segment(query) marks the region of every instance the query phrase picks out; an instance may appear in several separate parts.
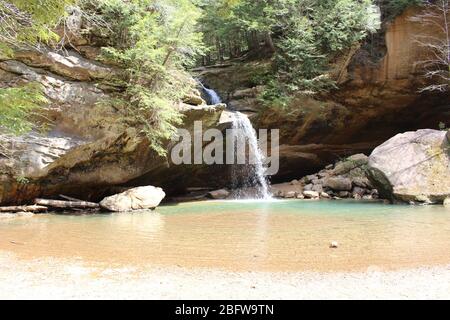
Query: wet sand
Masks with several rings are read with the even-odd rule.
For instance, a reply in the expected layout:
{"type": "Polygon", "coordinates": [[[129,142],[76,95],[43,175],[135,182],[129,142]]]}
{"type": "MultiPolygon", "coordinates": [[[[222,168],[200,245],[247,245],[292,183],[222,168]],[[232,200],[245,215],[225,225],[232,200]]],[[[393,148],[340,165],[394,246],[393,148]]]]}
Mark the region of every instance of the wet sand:
{"type": "Polygon", "coordinates": [[[190,269],[186,268],[154,268],[143,270],[132,268],[101,268],[86,265],[79,261],[55,260],[56,259],[19,260],[10,254],[0,254],[0,299],[217,299],[450,299],[450,266],[444,267],[420,268],[382,272],[374,270],[363,272],[330,273],[308,272],[231,272],[201,268],[190,269]]]}

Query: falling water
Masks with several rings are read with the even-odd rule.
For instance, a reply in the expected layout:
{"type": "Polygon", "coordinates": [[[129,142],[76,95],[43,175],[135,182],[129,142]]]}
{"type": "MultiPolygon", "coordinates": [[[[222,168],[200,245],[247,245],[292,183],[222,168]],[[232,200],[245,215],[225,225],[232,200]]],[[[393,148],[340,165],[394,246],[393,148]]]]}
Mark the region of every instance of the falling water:
{"type": "MultiPolygon", "coordinates": [[[[271,195],[269,191],[267,179],[265,175],[265,169],[264,162],[265,158],[258,144],[256,132],[247,116],[239,112],[234,112],[232,127],[236,143],[235,150],[235,161],[238,150],[237,146],[241,145],[245,147],[248,152],[246,159],[245,164],[233,164],[231,169],[232,187],[235,189],[234,196],[241,199],[244,198],[271,199],[271,195]]],[[[214,90],[206,88],[199,80],[199,82],[207,98],[208,105],[214,105],[222,102],[218,94],[214,90]]]]}
{"type": "MultiPolygon", "coordinates": [[[[250,193],[252,198],[263,199],[271,199],[271,195],[269,191],[267,177],[266,179],[264,162],[265,158],[258,144],[256,132],[247,116],[239,112],[235,112],[232,128],[236,135],[236,145],[243,145],[248,147],[248,160],[243,164],[234,164],[231,170],[232,180],[233,187],[239,190],[234,194],[238,198],[248,198],[250,193]],[[254,192],[248,192],[248,190],[254,190],[254,192]]],[[[236,153],[240,151],[235,149],[236,153]]]]}
{"type": "Polygon", "coordinates": [[[199,83],[201,86],[204,92],[207,97],[208,102],[207,100],[208,105],[214,105],[218,104],[222,102],[219,96],[214,90],[206,88],[199,80],[199,83]]]}

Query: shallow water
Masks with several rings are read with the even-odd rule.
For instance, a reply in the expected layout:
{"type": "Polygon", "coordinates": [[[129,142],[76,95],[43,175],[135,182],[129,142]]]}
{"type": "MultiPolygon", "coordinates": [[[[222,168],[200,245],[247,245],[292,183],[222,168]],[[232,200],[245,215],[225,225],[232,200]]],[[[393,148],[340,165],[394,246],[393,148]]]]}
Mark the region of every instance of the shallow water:
{"type": "Polygon", "coordinates": [[[72,216],[58,215],[38,215],[28,218],[0,219],[0,251],[12,252],[20,259],[51,258],[77,258],[89,263],[99,263],[114,266],[170,266],[220,268],[225,270],[288,271],[382,270],[432,265],[446,265],[450,263],[450,211],[441,206],[399,206],[371,203],[336,201],[301,201],[294,200],[273,202],[239,201],[189,203],[160,207],[154,212],[126,214],[72,216]],[[329,249],[329,241],[338,241],[339,249],[329,249]]]}

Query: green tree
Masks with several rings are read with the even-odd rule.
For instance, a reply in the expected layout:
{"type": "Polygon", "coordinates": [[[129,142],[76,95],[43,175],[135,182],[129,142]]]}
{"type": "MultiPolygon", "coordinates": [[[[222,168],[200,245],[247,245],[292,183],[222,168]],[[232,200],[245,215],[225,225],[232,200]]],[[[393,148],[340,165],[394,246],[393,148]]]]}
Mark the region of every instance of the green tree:
{"type": "MultiPolygon", "coordinates": [[[[64,14],[65,6],[74,2],[73,0],[0,0],[0,59],[12,57],[14,48],[29,45],[34,45],[38,43],[48,43],[59,38],[52,30],[64,14]]],[[[0,88],[0,128],[13,133],[20,134],[32,129],[33,126],[30,117],[39,106],[47,102],[40,85],[35,83],[30,83],[21,87],[9,88],[0,88]]]]}
{"type": "Polygon", "coordinates": [[[73,4],[76,0],[0,0],[0,55],[8,55],[12,53],[11,47],[34,44],[38,42],[43,42],[47,43],[52,40],[58,40],[58,35],[51,30],[56,26],[61,17],[65,16],[65,9],[67,5],[73,4]]]}
{"type": "Polygon", "coordinates": [[[33,115],[36,110],[42,105],[48,103],[47,98],[43,95],[41,85],[37,83],[30,83],[22,87],[8,88],[0,89],[0,128],[4,128],[8,130],[8,132],[16,134],[22,134],[27,132],[33,128],[33,123],[30,119],[30,115],[33,115]]]}
{"type": "MultiPolygon", "coordinates": [[[[247,41],[234,41],[235,45],[241,46],[245,43],[242,49],[237,51],[250,52],[255,52],[266,57],[274,57],[274,65],[273,76],[266,79],[267,89],[263,95],[264,100],[270,104],[277,104],[286,105],[292,95],[299,91],[315,92],[332,88],[334,83],[326,74],[334,57],[360,41],[370,32],[374,32],[380,25],[379,13],[370,0],[251,0],[221,0],[214,3],[210,1],[204,2],[206,14],[202,20],[202,27],[205,33],[211,35],[206,41],[214,49],[214,42],[218,43],[216,51],[217,60],[224,60],[223,45],[229,43],[229,39],[239,39],[243,38],[247,41]]],[[[232,43],[227,46],[232,48],[232,43]]]]}
{"type": "Polygon", "coordinates": [[[102,19],[108,23],[108,27],[104,30],[111,40],[110,46],[103,49],[105,60],[114,62],[122,67],[125,71],[121,78],[115,79],[120,85],[125,87],[125,91],[115,96],[115,103],[122,112],[124,121],[134,126],[140,127],[147,137],[153,149],[161,155],[165,154],[164,141],[172,136],[176,131],[176,125],[181,122],[181,116],[176,107],[181,98],[191,89],[189,77],[184,70],[186,66],[192,65],[203,51],[202,34],[197,31],[197,22],[201,14],[201,10],[189,0],[137,0],[124,2],[119,0],[104,0],[99,2],[95,10],[99,12],[102,19]]]}

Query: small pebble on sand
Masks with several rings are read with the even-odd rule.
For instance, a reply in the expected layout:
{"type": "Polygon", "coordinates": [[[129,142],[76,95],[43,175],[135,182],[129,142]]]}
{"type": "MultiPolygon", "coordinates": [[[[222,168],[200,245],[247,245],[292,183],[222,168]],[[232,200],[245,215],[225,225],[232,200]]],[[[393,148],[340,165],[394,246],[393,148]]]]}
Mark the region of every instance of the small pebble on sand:
{"type": "Polygon", "coordinates": [[[339,245],[337,241],[333,241],[331,242],[329,247],[331,248],[335,248],[334,249],[339,247],[339,245]]]}

